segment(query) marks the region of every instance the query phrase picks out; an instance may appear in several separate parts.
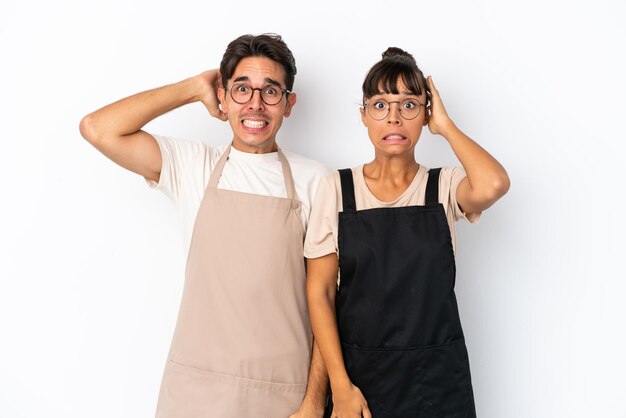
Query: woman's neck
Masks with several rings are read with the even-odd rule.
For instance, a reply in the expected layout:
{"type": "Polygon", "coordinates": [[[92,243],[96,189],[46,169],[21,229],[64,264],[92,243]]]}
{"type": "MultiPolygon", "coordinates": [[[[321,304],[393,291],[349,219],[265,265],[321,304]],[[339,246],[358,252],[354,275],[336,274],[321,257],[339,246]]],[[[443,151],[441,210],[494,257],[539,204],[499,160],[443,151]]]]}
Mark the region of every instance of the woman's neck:
{"type": "Polygon", "coordinates": [[[367,186],[377,199],[384,201],[393,201],[403,193],[410,185],[419,169],[419,165],[415,160],[413,155],[409,156],[384,156],[376,155],[375,159],[371,162],[364,165],[363,169],[363,173],[367,186]]]}
{"type": "Polygon", "coordinates": [[[377,154],[372,162],[365,164],[364,170],[369,178],[386,182],[390,182],[394,183],[399,182],[403,182],[406,177],[412,178],[417,171],[419,167],[413,155],[390,156],[377,154]]]}

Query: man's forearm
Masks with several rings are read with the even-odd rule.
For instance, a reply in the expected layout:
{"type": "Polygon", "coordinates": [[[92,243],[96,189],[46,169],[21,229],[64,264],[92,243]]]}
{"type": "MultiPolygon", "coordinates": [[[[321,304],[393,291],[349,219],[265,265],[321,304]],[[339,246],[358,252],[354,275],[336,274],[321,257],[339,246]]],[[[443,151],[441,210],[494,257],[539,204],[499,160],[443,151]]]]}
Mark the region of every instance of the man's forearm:
{"type": "Polygon", "coordinates": [[[201,85],[195,77],[191,77],[180,82],[136,94],[108,105],[88,115],[92,134],[119,137],[135,133],[150,121],[167,112],[183,105],[199,100],[201,85]]]}
{"type": "Polygon", "coordinates": [[[303,405],[307,405],[314,409],[323,413],[325,407],[328,391],[329,382],[328,375],[317,344],[314,339],[313,346],[313,350],[306,392],[305,397],[303,401],[303,405]]]}

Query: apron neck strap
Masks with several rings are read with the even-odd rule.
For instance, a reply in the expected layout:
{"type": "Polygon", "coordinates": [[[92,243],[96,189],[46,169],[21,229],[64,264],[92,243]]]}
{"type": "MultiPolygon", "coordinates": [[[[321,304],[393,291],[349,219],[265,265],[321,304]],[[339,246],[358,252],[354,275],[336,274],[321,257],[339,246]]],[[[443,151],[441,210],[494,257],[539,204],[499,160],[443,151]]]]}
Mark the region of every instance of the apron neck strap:
{"type": "Polygon", "coordinates": [[[439,203],[439,177],[441,168],[435,168],[429,170],[427,184],[425,194],[425,204],[428,205],[435,204],[439,203]]]}
{"type": "Polygon", "coordinates": [[[211,174],[208,184],[208,186],[213,188],[217,188],[218,183],[222,173],[224,167],[230,153],[231,147],[233,145],[229,145],[221,157],[218,161],[211,174]]]}
{"type": "Polygon", "coordinates": [[[356,210],[355,198],[353,177],[351,169],[339,169],[341,184],[342,201],[343,211],[346,212],[355,212],[356,210]]]}
{"type": "Polygon", "coordinates": [[[288,198],[293,200],[297,198],[296,197],[295,185],[290,165],[287,159],[280,148],[278,148],[278,156],[282,166],[283,174],[284,179],[288,198]]]}
{"type": "MultiPolygon", "coordinates": [[[[291,169],[287,159],[280,148],[278,150],[278,157],[281,163],[288,199],[296,199],[295,185],[291,169]]],[[[220,177],[222,173],[229,156],[232,146],[231,144],[225,151],[217,163],[211,174],[208,184],[209,187],[216,188],[219,182],[220,177]]]]}

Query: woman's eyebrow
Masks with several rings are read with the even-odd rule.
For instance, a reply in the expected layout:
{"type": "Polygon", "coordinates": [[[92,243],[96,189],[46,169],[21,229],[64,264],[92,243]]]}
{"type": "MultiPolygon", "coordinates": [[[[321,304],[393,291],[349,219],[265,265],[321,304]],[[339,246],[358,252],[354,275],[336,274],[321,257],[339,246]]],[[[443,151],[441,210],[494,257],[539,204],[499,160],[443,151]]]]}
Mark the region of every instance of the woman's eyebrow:
{"type": "Polygon", "coordinates": [[[380,97],[387,95],[399,96],[406,97],[410,97],[419,98],[419,95],[413,92],[404,91],[397,93],[398,94],[382,92],[374,94],[371,98],[380,97]]]}

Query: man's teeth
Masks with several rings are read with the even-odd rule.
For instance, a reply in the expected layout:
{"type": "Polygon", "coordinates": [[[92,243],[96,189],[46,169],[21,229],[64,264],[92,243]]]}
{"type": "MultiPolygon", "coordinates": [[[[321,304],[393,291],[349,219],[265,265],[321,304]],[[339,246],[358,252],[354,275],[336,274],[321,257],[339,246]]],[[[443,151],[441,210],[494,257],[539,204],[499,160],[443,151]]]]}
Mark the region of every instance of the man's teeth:
{"type": "Polygon", "coordinates": [[[243,122],[244,126],[257,129],[265,127],[266,123],[265,121],[259,121],[247,120],[243,120],[243,122]]]}

